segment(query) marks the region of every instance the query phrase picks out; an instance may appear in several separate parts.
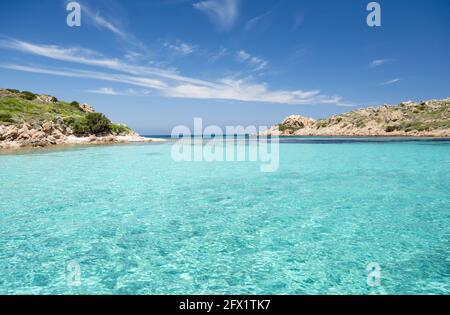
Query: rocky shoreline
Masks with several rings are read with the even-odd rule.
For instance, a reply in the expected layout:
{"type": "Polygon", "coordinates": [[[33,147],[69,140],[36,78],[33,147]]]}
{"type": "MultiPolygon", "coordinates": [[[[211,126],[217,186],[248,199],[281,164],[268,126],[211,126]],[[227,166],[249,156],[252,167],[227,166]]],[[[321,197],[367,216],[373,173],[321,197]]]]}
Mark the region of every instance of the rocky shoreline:
{"type": "Polygon", "coordinates": [[[91,135],[83,137],[75,136],[68,130],[63,127],[55,125],[53,122],[46,122],[38,128],[33,127],[27,124],[23,124],[22,126],[14,126],[16,125],[4,126],[0,125],[0,149],[17,149],[31,147],[43,147],[60,145],[99,144],[129,143],[142,142],[161,142],[165,140],[160,139],[146,138],[141,136],[136,133],[131,133],[127,135],[115,135],[111,134],[97,135],[91,135]]]}
{"type": "Polygon", "coordinates": [[[137,142],[160,142],[165,140],[159,139],[153,139],[142,137],[125,125],[112,123],[105,115],[96,112],[94,108],[88,104],[81,104],[75,101],[70,103],[59,100],[54,96],[10,89],[0,89],[0,149],[16,149],[32,147],[44,147],[64,145],[130,143],[137,142]]]}

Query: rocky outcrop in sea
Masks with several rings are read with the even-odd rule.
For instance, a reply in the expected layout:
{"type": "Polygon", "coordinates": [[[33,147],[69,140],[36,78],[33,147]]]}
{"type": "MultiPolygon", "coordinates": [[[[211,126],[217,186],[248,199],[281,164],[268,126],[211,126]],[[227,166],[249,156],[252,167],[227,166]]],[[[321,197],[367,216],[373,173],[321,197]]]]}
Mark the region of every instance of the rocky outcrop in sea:
{"type": "Polygon", "coordinates": [[[114,124],[104,115],[96,112],[90,104],[80,104],[76,102],[69,103],[60,101],[54,96],[43,94],[41,95],[26,91],[20,91],[12,89],[0,89],[0,149],[14,149],[24,147],[43,147],[55,145],[86,144],[120,143],[127,142],[149,142],[161,140],[142,137],[126,126],[121,124],[114,124]]]}
{"type": "Polygon", "coordinates": [[[11,125],[9,126],[4,126],[0,125],[0,149],[15,149],[25,147],[43,147],[55,145],[95,144],[119,143],[138,142],[153,142],[159,140],[142,137],[135,133],[124,135],[115,135],[111,134],[97,135],[92,135],[81,137],[75,136],[71,130],[62,126],[55,125],[53,122],[48,121],[44,123],[40,127],[36,128],[28,124],[24,124],[20,126],[11,125]]]}
{"type": "Polygon", "coordinates": [[[385,105],[378,107],[369,107],[338,115],[325,119],[316,120],[298,115],[289,116],[281,123],[271,128],[262,134],[264,135],[281,136],[391,136],[418,137],[450,137],[450,98],[441,100],[432,100],[421,102],[404,102],[394,106],[385,105]]]}

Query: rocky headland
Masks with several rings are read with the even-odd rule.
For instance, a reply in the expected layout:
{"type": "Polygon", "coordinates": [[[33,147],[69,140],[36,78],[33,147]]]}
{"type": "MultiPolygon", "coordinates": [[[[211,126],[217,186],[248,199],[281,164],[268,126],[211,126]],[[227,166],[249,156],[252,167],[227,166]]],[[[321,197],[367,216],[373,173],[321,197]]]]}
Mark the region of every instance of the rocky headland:
{"type": "Polygon", "coordinates": [[[284,121],[264,132],[264,135],[281,136],[332,136],[389,137],[393,136],[400,137],[450,137],[450,98],[442,100],[432,100],[421,102],[404,102],[394,106],[385,105],[378,107],[373,107],[365,108],[342,114],[333,116],[329,118],[316,120],[297,115],[287,117],[284,121]]]}
{"type": "Polygon", "coordinates": [[[96,112],[93,107],[87,104],[81,104],[75,101],[70,103],[58,100],[55,96],[34,94],[30,92],[11,89],[0,89],[0,149],[13,149],[25,147],[43,147],[57,145],[92,144],[143,142],[161,141],[161,140],[142,137],[125,125],[112,123],[105,115],[96,112]]]}

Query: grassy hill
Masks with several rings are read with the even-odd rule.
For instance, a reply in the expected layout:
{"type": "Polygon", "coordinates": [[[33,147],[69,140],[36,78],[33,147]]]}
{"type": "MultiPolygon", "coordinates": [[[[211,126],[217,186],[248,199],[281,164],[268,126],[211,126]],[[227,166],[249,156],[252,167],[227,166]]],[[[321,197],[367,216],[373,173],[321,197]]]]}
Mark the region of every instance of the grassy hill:
{"type": "Polygon", "coordinates": [[[76,135],[96,134],[100,133],[127,134],[133,132],[127,126],[119,124],[113,124],[107,117],[100,113],[96,113],[89,105],[81,105],[75,101],[71,103],[59,100],[53,96],[35,94],[31,92],[11,89],[0,89],[0,125],[18,125],[27,124],[34,128],[41,126],[46,122],[52,122],[72,131],[76,135]]]}

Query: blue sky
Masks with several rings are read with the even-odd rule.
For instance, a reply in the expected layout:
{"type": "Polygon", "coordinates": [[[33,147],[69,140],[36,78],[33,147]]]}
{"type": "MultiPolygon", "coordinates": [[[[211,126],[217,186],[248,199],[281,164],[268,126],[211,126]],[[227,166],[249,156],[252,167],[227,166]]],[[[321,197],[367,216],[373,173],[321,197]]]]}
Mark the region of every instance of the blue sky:
{"type": "Polygon", "coordinates": [[[122,0],[77,1],[82,6],[81,27],[68,27],[66,5],[70,1],[56,0],[1,0],[0,8],[0,86],[51,94],[63,99],[90,103],[117,122],[124,122],[144,134],[169,133],[176,124],[191,125],[194,117],[202,117],[205,124],[228,125],[273,125],[292,113],[319,118],[361,107],[387,103],[392,104],[402,101],[450,97],[450,2],[446,0],[381,0],[382,27],[369,28],[366,23],[368,1],[354,0],[327,1],[285,0],[122,0]]]}

